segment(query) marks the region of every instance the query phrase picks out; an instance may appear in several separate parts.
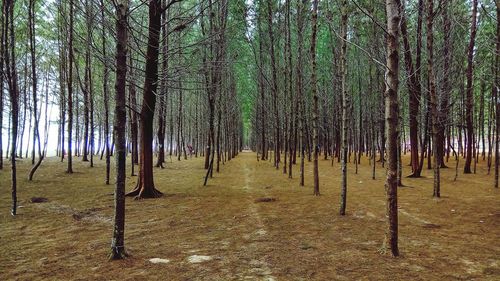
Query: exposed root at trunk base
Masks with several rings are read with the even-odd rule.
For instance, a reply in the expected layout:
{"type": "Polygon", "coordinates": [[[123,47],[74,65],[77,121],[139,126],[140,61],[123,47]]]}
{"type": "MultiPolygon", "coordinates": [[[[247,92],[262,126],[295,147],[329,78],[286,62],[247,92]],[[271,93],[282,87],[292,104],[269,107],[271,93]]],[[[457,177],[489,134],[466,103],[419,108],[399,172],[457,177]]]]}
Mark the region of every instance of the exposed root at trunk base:
{"type": "Polygon", "coordinates": [[[422,176],[419,174],[413,173],[407,176],[405,177],[410,178],[419,178],[422,176]]]}
{"type": "Polygon", "coordinates": [[[109,260],[119,260],[124,259],[128,257],[129,257],[129,255],[125,250],[124,248],[112,247],[111,252],[109,256],[109,260]]]}
{"type": "Polygon", "coordinates": [[[125,196],[132,197],[134,197],[135,200],[151,198],[158,198],[160,197],[164,194],[158,190],[153,186],[148,187],[144,186],[139,183],[135,188],[135,189],[125,194],[125,196]]]}

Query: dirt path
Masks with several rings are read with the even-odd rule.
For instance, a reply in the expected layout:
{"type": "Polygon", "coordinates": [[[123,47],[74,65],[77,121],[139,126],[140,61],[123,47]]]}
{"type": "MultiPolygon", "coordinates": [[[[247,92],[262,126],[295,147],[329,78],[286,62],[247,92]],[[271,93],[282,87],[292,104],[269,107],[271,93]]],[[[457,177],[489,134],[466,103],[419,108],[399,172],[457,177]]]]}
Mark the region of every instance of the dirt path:
{"type": "Polygon", "coordinates": [[[267,191],[258,181],[258,174],[262,170],[255,164],[253,154],[243,152],[241,155],[227,163],[223,172],[212,179],[213,186],[206,187],[205,192],[217,191],[217,210],[207,211],[217,217],[217,223],[210,223],[210,228],[216,227],[222,231],[211,238],[205,234],[200,236],[200,240],[195,243],[191,243],[184,249],[180,264],[173,258],[171,263],[180,265],[186,263],[192,271],[203,272],[204,276],[197,276],[192,280],[210,280],[217,279],[226,280],[230,279],[239,280],[258,280],[273,281],[278,279],[273,273],[272,265],[268,261],[272,259],[272,250],[276,247],[266,225],[266,216],[259,211],[264,203],[256,203],[256,199],[268,196],[267,191]],[[223,187],[218,185],[217,181],[225,182],[223,187]],[[219,196],[221,191],[229,196],[219,196]]]}
{"type": "MultiPolygon", "coordinates": [[[[254,228],[252,232],[247,234],[248,244],[241,249],[251,254],[251,256],[257,256],[257,259],[252,259],[249,264],[251,267],[249,272],[257,276],[269,281],[277,279],[273,276],[269,265],[266,260],[266,257],[262,255],[261,247],[265,247],[267,232],[266,227],[259,212],[255,202],[255,187],[252,181],[254,170],[249,167],[249,162],[246,158],[247,161],[243,161],[244,181],[243,189],[245,193],[246,200],[246,210],[250,216],[249,218],[252,224],[249,228],[254,228]]],[[[243,277],[250,279],[256,278],[252,275],[243,277]]]]}

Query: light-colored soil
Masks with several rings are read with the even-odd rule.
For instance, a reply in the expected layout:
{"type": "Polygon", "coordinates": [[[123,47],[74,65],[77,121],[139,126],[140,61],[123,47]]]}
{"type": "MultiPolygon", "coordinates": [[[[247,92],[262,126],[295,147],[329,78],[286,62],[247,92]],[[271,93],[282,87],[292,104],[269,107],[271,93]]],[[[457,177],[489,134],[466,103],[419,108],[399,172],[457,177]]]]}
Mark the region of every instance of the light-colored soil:
{"type": "MultiPolygon", "coordinates": [[[[488,176],[484,162],[480,162],[476,176],[459,174],[458,180],[453,183],[454,169],[442,169],[442,200],[432,199],[432,171],[425,170],[423,179],[403,179],[407,187],[399,188],[400,246],[402,257],[393,258],[379,253],[385,231],[384,168],[378,167],[376,180],[372,180],[368,160],[363,158],[358,175],[354,174],[354,164],[349,166],[347,216],[338,216],[340,181],[340,168],[337,162],[332,168],[330,161],[320,161],[320,198],[312,195],[312,165],[307,162],[306,187],[299,187],[297,178],[291,179],[273,168],[270,162],[257,162],[255,153],[245,152],[224,165],[207,187],[202,187],[202,158],[169,162],[166,169],[155,169],[156,186],[167,195],[159,199],[137,201],[127,198],[126,247],[131,256],[123,261],[107,261],[112,230],[113,186],[104,185],[104,163],[99,161],[94,169],[76,158],[74,175],[64,173],[66,165],[53,158],[44,162],[33,182],[26,181],[30,160],[19,160],[19,216],[10,217],[10,168],[0,171],[0,280],[474,280],[500,280],[500,190],[492,188],[493,176],[488,176]],[[30,197],[47,197],[47,203],[29,203],[30,197]],[[169,260],[155,264],[149,261],[154,258],[169,260]],[[276,198],[270,202],[255,202],[263,198],[276,198]]],[[[127,185],[130,190],[138,178],[129,176],[127,185]]],[[[294,166],[294,175],[298,176],[298,166],[294,166]]]]}

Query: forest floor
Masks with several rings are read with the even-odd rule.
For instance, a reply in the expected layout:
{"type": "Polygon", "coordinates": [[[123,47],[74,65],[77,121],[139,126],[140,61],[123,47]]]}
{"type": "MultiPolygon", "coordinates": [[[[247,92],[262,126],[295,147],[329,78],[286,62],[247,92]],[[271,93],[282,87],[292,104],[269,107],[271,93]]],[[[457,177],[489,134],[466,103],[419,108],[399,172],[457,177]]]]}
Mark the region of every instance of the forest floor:
{"type": "MultiPolygon", "coordinates": [[[[320,161],[320,197],[312,196],[312,164],[306,163],[306,187],[298,186],[298,166],[294,166],[294,179],[289,179],[267,161],[257,162],[255,153],[244,152],[225,164],[205,188],[201,185],[204,173],[202,158],[168,162],[165,169],[155,168],[155,181],[158,189],[166,194],[162,198],[136,201],[126,198],[126,248],[131,257],[122,261],[107,261],[112,231],[113,185],[104,185],[104,161],[97,161],[95,168],[91,168],[79,158],[75,159],[75,174],[65,174],[66,165],[53,157],[44,162],[32,182],[26,181],[30,160],[19,160],[19,214],[15,217],[10,216],[10,169],[8,164],[0,174],[0,280],[310,280],[500,280],[500,190],[493,188],[493,175],[488,176],[484,162],[480,162],[476,174],[465,175],[460,172],[457,181],[453,181],[455,169],[442,169],[442,199],[432,199],[432,170],[425,170],[421,179],[404,179],[405,187],[399,189],[399,232],[401,257],[395,258],[380,254],[386,224],[385,217],[384,169],[378,164],[376,180],[372,180],[368,160],[363,158],[357,175],[353,164],[349,165],[347,216],[338,216],[340,181],[340,165],[329,161],[320,161]],[[31,203],[31,197],[45,197],[49,202],[31,203]],[[270,202],[258,202],[260,198],[276,198],[270,202]],[[167,259],[155,265],[151,258],[167,259]]],[[[128,177],[127,185],[130,191],[138,177],[128,177]]],[[[404,167],[406,175],[409,167],[404,167]]]]}

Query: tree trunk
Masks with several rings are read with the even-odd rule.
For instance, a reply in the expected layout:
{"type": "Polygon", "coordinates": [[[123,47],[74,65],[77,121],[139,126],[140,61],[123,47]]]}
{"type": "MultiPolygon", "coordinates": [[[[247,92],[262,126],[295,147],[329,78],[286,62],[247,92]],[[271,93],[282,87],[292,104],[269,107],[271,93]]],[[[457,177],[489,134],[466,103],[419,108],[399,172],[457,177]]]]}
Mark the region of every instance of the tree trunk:
{"type": "Polygon", "coordinates": [[[443,29],[444,43],[443,50],[444,56],[443,69],[444,73],[443,77],[441,90],[442,94],[440,106],[440,111],[438,117],[438,127],[437,148],[438,160],[440,168],[446,168],[444,160],[445,136],[445,132],[449,122],[449,101],[451,93],[450,78],[449,79],[450,71],[450,66],[452,59],[451,25],[449,6],[452,1],[443,1],[443,29]]]}
{"type": "Polygon", "coordinates": [[[464,173],[466,174],[471,173],[472,152],[473,138],[474,133],[473,122],[473,110],[474,100],[473,93],[474,95],[473,84],[473,73],[474,53],[475,39],[476,35],[477,15],[477,8],[478,2],[477,0],[473,0],[471,28],[470,39],[468,49],[467,64],[466,80],[467,78],[466,99],[466,113],[467,139],[467,143],[466,158],[464,166],[464,173]]]}
{"type": "Polygon", "coordinates": [[[19,95],[17,71],[16,68],[15,45],[14,10],[15,6],[13,0],[3,0],[3,18],[2,27],[4,28],[2,45],[3,45],[3,55],[5,62],[5,74],[7,79],[11,108],[11,130],[10,143],[11,179],[11,194],[12,202],[11,215],[15,216],[17,212],[17,178],[16,155],[16,145],[18,134],[19,102],[19,95]]]}
{"type": "Polygon", "coordinates": [[[145,77],[142,106],[141,111],[140,127],[141,133],[140,144],[141,148],[140,153],[140,158],[139,177],[137,185],[134,190],[126,194],[128,196],[135,196],[135,198],[154,198],[159,197],[163,194],[155,188],[153,177],[153,153],[152,149],[153,135],[153,126],[154,112],[156,100],[156,94],[158,83],[158,68],[159,46],[159,40],[161,28],[161,0],[151,0],[149,3],[149,11],[148,44],[146,56],[145,77]]]}
{"type": "MultiPolygon", "coordinates": [[[[167,90],[166,79],[162,79],[160,87],[160,100],[158,116],[158,127],[157,131],[158,147],[158,153],[157,162],[155,166],[163,168],[163,163],[165,163],[165,140],[166,120],[165,120],[167,108],[166,109],[167,99],[167,90]]],[[[162,67],[162,76],[166,77],[168,69],[168,28],[168,20],[167,11],[164,11],[162,16],[163,20],[162,35],[162,49],[163,54],[162,67]]],[[[163,1],[163,6],[166,6],[165,1],[163,1]]]]}
{"type": "Polygon", "coordinates": [[[500,154],[499,150],[500,140],[500,102],[499,98],[500,76],[500,14],[500,1],[497,1],[496,4],[497,31],[496,38],[496,45],[495,68],[495,78],[493,87],[493,94],[495,105],[495,159],[495,176],[494,187],[498,189],[499,175],[500,154]]]}
{"type": "Polygon", "coordinates": [[[387,67],[385,76],[386,78],[385,104],[385,116],[387,131],[387,171],[387,175],[385,187],[387,196],[386,215],[388,219],[388,226],[385,237],[384,248],[388,248],[394,257],[399,256],[398,241],[398,220],[397,187],[397,174],[398,130],[399,109],[398,100],[398,86],[399,82],[398,78],[399,66],[399,45],[398,43],[400,18],[399,14],[400,0],[386,0],[387,28],[387,67]]]}
{"type": "Polygon", "coordinates": [[[299,152],[301,160],[300,163],[300,186],[304,186],[304,169],[304,157],[305,135],[304,131],[305,123],[305,113],[303,103],[304,105],[303,88],[303,42],[304,20],[304,1],[297,1],[297,52],[296,75],[296,80],[297,104],[296,109],[298,110],[299,136],[297,142],[299,145],[299,152]]]}
{"type": "Polygon", "coordinates": [[[72,144],[73,140],[72,136],[73,126],[73,68],[73,27],[74,9],[74,5],[73,0],[70,0],[69,6],[70,4],[69,27],[69,37],[68,56],[69,60],[68,69],[67,82],[68,92],[67,101],[68,107],[67,111],[68,117],[68,144],[67,142],[68,148],[67,155],[68,153],[67,173],[73,173],[72,162],[72,156],[73,158],[72,149],[72,144]]]}
{"type": "MultiPolygon", "coordinates": [[[[434,75],[433,60],[433,32],[434,10],[434,0],[428,0],[427,7],[427,61],[429,85],[430,108],[431,112],[432,128],[433,166],[434,176],[433,193],[433,197],[440,198],[440,162],[439,164],[440,155],[438,151],[438,143],[439,119],[437,107],[438,100],[436,90],[436,84],[434,75]]],[[[431,155],[427,156],[431,158],[431,155]]]]}
{"type": "Polygon", "coordinates": [[[125,210],[125,192],[126,170],[126,83],[127,61],[127,44],[128,36],[127,28],[128,0],[119,1],[116,7],[116,17],[117,15],[116,28],[117,43],[116,50],[116,71],[115,94],[114,130],[116,147],[116,155],[115,159],[116,171],[116,181],[114,197],[115,206],[114,219],[114,225],[110,259],[123,259],[126,255],[124,244],[125,210]]]}
{"type": "MultiPolygon", "coordinates": [[[[41,148],[41,144],[39,130],[39,119],[37,103],[37,86],[36,63],[35,34],[35,0],[30,0],[29,7],[29,29],[31,60],[32,82],[33,114],[34,118],[33,143],[33,153],[35,150],[35,146],[38,142],[38,160],[36,164],[31,169],[28,177],[30,181],[33,179],[34,174],[42,162],[44,157],[43,152],[41,148]]],[[[45,116],[46,120],[49,117],[45,116]]],[[[34,160],[34,154],[33,157],[34,160]]]]}
{"type": "Polygon", "coordinates": [[[273,17],[272,2],[271,0],[267,0],[267,15],[268,27],[270,51],[271,63],[271,89],[273,101],[273,106],[275,122],[275,129],[274,160],[274,166],[279,170],[281,143],[280,122],[278,102],[278,94],[279,92],[278,87],[277,70],[275,54],[275,44],[273,28],[273,17]]]}
{"type": "MultiPolygon", "coordinates": [[[[405,66],[407,74],[407,84],[409,95],[409,118],[410,136],[411,158],[412,173],[409,177],[420,177],[421,171],[419,167],[418,140],[418,119],[420,98],[421,96],[420,78],[417,74],[414,68],[406,21],[404,5],[404,0],[401,6],[401,33],[403,41],[404,51],[405,66]]],[[[421,34],[419,32],[416,37],[421,38],[421,34]]],[[[421,1],[419,1],[419,5],[421,5],[421,1]]]]}
{"type": "Polygon", "coordinates": [[[66,95],[65,91],[67,63],[66,61],[67,57],[65,40],[62,38],[64,33],[62,20],[64,11],[63,10],[63,6],[60,1],[58,4],[58,26],[57,30],[59,58],[59,88],[60,92],[59,101],[59,136],[58,140],[60,157],[62,163],[65,157],[65,134],[66,112],[65,106],[66,102],[66,95]]]}
{"type": "MultiPolygon", "coordinates": [[[[138,123],[136,110],[137,106],[136,97],[136,90],[134,82],[129,82],[129,104],[130,110],[129,108],[130,129],[131,141],[130,139],[131,145],[131,175],[135,176],[134,168],[137,163],[138,165],[138,123]]],[[[132,56],[132,54],[129,54],[130,67],[129,76],[131,81],[135,81],[134,78],[134,66],[132,56]]]]}
{"type": "Polygon", "coordinates": [[[350,104],[349,94],[347,92],[347,41],[347,28],[348,26],[347,1],[343,0],[341,6],[341,43],[340,66],[341,83],[342,101],[342,135],[341,162],[342,178],[341,185],[340,208],[339,212],[341,216],[345,215],[347,191],[347,168],[348,146],[348,130],[349,114],[348,112],[350,104]]]}
{"type": "MultiPolygon", "coordinates": [[[[4,96],[4,75],[0,75],[0,170],[3,170],[3,160],[4,156],[3,151],[3,118],[4,102],[3,104],[4,96]]],[[[0,14],[0,21],[1,25],[0,36],[0,70],[4,72],[4,51],[6,50],[6,46],[5,42],[4,37],[8,33],[5,31],[4,10],[0,14]]],[[[2,6],[3,8],[6,2],[2,2],[2,6]]]]}
{"type": "Polygon", "coordinates": [[[318,158],[319,150],[318,136],[319,116],[317,86],[316,67],[317,67],[316,60],[316,42],[317,32],[318,4],[318,0],[313,0],[312,15],[312,30],[311,47],[310,51],[312,68],[311,73],[311,82],[313,101],[313,110],[312,114],[313,128],[313,160],[314,190],[314,195],[318,196],[320,195],[319,186],[318,158]]]}
{"type": "Polygon", "coordinates": [[[298,112],[294,111],[295,105],[295,101],[293,91],[293,77],[292,52],[291,23],[291,1],[287,0],[286,3],[286,49],[288,50],[287,55],[287,68],[288,92],[289,96],[287,97],[289,101],[290,127],[288,133],[289,137],[287,142],[289,149],[289,159],[288,176],[291,180],[293,173],[294,156],[296,148],[295,145],[296,144],[294,132],[295,132],[296,122],[295,123],[297,113],[298,112]]]}
{"type": "MultiPolygon", "coordinates": [[[[106,169],[105,182],[108,186],[110,182],[110,158],[111,156],[109,144],[109,103],[108,99],[109,95],[108,90],[108,85],[109,75],[108,66],[106,61],[104,61],[103,70],[103,87],[104,109],[105,114],[104,117],[104,148],[106,165],[106,169]]],[[[105,27],[106,24],[104,10],[105,10],[104,1],[105,0],[101,0],[101,7],[102,29],[102,53],[104,58],[106,58],[107,54],[105,27]]]]}

